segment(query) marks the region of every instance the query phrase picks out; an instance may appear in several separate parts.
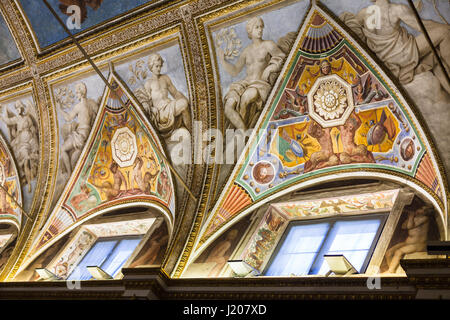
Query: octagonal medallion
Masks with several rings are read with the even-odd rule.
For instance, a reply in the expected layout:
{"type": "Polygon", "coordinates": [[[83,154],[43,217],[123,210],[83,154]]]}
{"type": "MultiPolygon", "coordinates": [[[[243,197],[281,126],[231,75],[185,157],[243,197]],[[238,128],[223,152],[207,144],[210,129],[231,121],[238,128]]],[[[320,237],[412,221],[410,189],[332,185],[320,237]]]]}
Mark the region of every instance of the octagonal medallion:
{"type": "Polygon", "coordinates": [[[115,162],[121,167],[125,167],[129,166],[133,164],[136,158],[137,154],[137,147],[136,138],[129,128],[125,127],[117,129],[111,141],[112,155],[115,162]]]}
{"type": "Polygon", "coordinates": [[[354,108],[351,86],[337,75],[330,75],[321,77],[316,80],[308,94],[309,115],[323,127],[331,127],[343,125],[353,110],[354,108]]]}

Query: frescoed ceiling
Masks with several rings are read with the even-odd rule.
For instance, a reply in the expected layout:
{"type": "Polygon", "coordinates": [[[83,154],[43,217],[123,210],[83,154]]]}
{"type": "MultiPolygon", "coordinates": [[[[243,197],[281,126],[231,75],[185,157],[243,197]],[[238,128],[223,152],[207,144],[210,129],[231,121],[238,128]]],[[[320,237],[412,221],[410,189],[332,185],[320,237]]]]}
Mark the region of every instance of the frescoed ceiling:
{"type": "Polygon", "coordinates": [[[366,171],[365,175],[392,172],[395,176],[425,184],[432,192],[442,207],[442,224],[446,223],[447,200],[443,192],[445,183],[437,172],[437,163],[431,166],[433,152],[411,108],[395,86],[372,60],[363,54],[362,50],[354,40],[320,8],[312,6],[295,43],[275,90],[272,94],[250,139],[223,192],[202,228],[196,249],[201,250],[203,244],[218,231],[232,221],[244,215],[273,195],[295,190],[304,182],[313,181],[334,173],[366,171]],[[288,96],[293,96],[293,103],[288,96]]]}
{"type": "MultiPolygon", "coordinates": [[[[435,56],[406,0],[264,0],[90,1],[47,0],[65,24],[72,21],[67,11],[70,6],[80,7],[80,27],[70,29],[107,81],[103,81],[41,0],[0,0],[0,134],[0,183],[5,175],[7,188],[31,219],[24,218],[16,204],[7,200],[11,213],[0,212],[0,219],[13,219],[21,233],[0,266],[0,281],[13,280],[18,271],[57,241],[90,219],[116,209],[126,209],[136,205],[155,209],[166,218],[171,237],[162,267],[171,277],[181,277],[187,266],[224,236],[239,222],[246,221],[255,211],[287,194],[332,181],[351,179],[369,179],[392,182],[411,189],[438,212],[439,227],[448,235],[448,186],[450,167],[449,95],[450,5],[448,1],[415,0],[416,8],[437,51],[435,56]],[[225,134],[240,128],[245,142],[229,158],[216,156],[233,143],[225,134]],[[390,26],[372,16],[375,4],[380,11],[390,8],[390,26]]],[[[288,207],[280,208],[286,215],[297,214],[288,207]]]]}
{"type": "Polygon", "coordinates": [[[17,46],[5,20],[3,16],[0,13],[0,67],[11,62],[15,60],[20,59],[20,54],[18,50],[17,46]]]}
{"type": "Polygon", "coordinates": [[[31,254],[41,249],[62,236],[76,224],[113,206],[150,203],[152,207],[158,208],[171,224],[175,218],[175,198],[174,187],[169,167],[162,154],[158,153],[155,148],[162,148],[156,134],[131,96],[112,70],[108,81],[115,90],[115,94],[108,88],[104,94],[92,132],[84,150],[55,208],[46,225],[36,240],[31,254]],[[123,100],[124,106],[118,100],[123,100]]]}
{"type": "MultiPolygon", "coordinates": [[[[431,85],[437,80],[430,76],[430,72],[422,72],[412,81],[405,81],[402,85],[418,107],[426,121],[427,125],[432,133],[434,142],[438,148],[443,161],[448,173],[450,168],[450,147],[448,143],[450,136],[450,128],[440,119],[448,119],[448,112],[450,87],[446,86],[444,81],[440,83],[445,86],[445,92],[434,89],[436,86],[431,85]]],[[[450,2],[447,1],[423,0],[414,2],[425,27],[429,32],[434,34],[433,41],[438,49],[442,39],[448,36],[448,25],[450,22],[450,2]],[[432,30],[440,30],[435,32],[432,30]]],[[[349,12],[355,14],[368,7],[374,3],[369,0],[353,1],[321,0],[322,3],[338,17],[346,21],[344,18],[349,12]]],[[[420,31],[420,28],[415,21],[405,16],[405,20],[400,23],[412,35],[417,38],[427,51],[428,59],[430,58],[430,48],[423,35],[420,31]]],[[[408,1],[405,0],[391,1],[400,4],[408,5],[408,1]]],[[[352,27],[351,22],[349,22],[348,27],[352,27]]],[[[443,50],[448,51],[445,47],[443,50]]]]}
{"type": "Polygon", "coordinates": [[[0,186],[1,184],[0,193],[0,223],[6,223],[14,225],[19,231],[23,219],[23,215],[21,210],[22,202],[22,194],[20,184],[20,180],[16,166],[13,158],[4,139],[0,136],[0,186]]]}
{"type": "MultiPolygon", "coordinates": [[[[130,1],[98,0],[49,0],[48,2],[58,14],[60,18],[67,22],[74,13],[70,6],[78,6],[80,9],[80,14],[79,25],[69,29],[75,34],[80,33],[88,29],[99,26],[117,17],[122,16],[139,7],[145,4],[147,5],[157,1],[134,0],[130,1]]],[[[55,17],[49,12],[43,1],[25,0],[19,0],[16,5],[20,6],[29,22],[30,26],[40,48],[45,48],[64,39],[68,36],[62,27],[57,25],[55,17]],[[48,23],[42,23],[42,21],[48,21],[48,23]]],[[[70,20],[71,23],[75,24],[75,20],[70,20]]]]}

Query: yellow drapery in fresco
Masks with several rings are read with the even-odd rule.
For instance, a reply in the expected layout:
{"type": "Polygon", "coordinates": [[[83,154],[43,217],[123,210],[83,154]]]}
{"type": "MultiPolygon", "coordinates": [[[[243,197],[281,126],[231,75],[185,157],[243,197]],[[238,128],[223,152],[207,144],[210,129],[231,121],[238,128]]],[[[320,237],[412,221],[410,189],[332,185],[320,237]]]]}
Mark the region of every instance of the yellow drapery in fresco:
{"type": "Polygon", "coordinates": [[[320,146],[315,138],[310,137],[307,133],[309,122],[305,122],[301,123],[296,123],[292,125],[283,126],[278,128],[276,136],[273,140],[269,152],[277,156],[285,167],[295,167],[308,161],[312,153],[316,152],[320,150],[320,146]],[[299,144],[303,150],[303,156],[299,157],[293,152],[291,144],[292,139],[299,144]]]}
{"type": "Polygon", "coordinates": [[[360,128],[356,131],[355,138],[355,143],[359,145],[360,144],[366,145],[368,150],[372,152],[381,152],[385,153],[391,151],[393,147],[394,141],[397,135],[400,131],[399,122],[396,118],[391,112],[387,106],[385,107],[359,112],[358,115],[362,122],[360,128]],[[379,123],[383,113],[384,111],[386,115],[386,120],[381,124],[386,132],[383,140],[378,144],[373,145],[369,145],[367,141],[368,141],[367,136],[371,128],[379,123]]]}

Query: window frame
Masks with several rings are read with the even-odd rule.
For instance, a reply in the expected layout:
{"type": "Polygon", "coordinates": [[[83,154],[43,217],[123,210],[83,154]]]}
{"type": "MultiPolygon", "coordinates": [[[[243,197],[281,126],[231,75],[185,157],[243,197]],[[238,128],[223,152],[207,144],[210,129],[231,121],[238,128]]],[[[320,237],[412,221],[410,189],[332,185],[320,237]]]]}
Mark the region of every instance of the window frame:
{"type": "MultiPolygon", "coordinates": [[[[276,257],[279,253],[288,235],[293,227],[300,225],[309,225],[323,223],[329,223],[330,226],[311,265],[307,274],[298,276],[324,276],[322,275],[313,275],[309,273],[319,262],[319,256],[323,255],[322,251],[327,242],[327,239],[336,222],[341,221],[354,221],[380,219],[380,224],[368,252],[363,264],[359,273],[361,274],[365,273],[369,265],[371,259],[374,253],[389,216],[390,212],[382,212],[380,213],[346,215],[337,215],[326,217],[320,217],[312,219],[302,219],[290,221],[287,226],[277,244],[275,249],[261,274],[265,277],[267,272],[270,268],[276,257]]],[[[278,275],[272,277],[287,277],[287,275],[278,275]]]]}
{"type": "MultiPolygon", "coordinates": [[[[72,271],[67,277],[67,279],[75,272],[84,259],[95,246],[98,242],[103,242],[115,240],[116,242],[113,247],[105,258],[100,266],[96,266],[103,270],[102,266],[108,259],[110,257],[121,242],[123,240],[132,240],[139,239],[140,241],[133,250],[133,253],[136,248],[137,248],[144,237],[144,235],[122,235],[118,236],[114,236],[102,237],[97,238],[93,244],[90,247],[79,261],[72,271]]],[[[124,263],[123,265],[126,265],[127,261],[131,258],[132,258],[132,254],[131,254],[124,263]]],[[[115,278],[114,274],[109,276],[115,278]]],[[[92,280],[92,277],[89,279],[88,280],[92,280]]],[[[119,272],[120,274],[120,269],[119,272]]]]}

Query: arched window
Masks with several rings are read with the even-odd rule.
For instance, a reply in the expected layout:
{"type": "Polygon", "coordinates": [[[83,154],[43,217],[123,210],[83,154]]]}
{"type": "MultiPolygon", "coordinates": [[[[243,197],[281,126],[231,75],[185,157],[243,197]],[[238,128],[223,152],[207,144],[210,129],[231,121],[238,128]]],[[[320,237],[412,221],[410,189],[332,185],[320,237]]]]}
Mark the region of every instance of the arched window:
{"type": "Polygon", "coordinates": [[[144,235],[138,235],[136,236],[130,236],[99,238],[86,254],[69,276],[67,280],[87,280],[92,279],[92,275],[86,267],[97,267],[102,269],[105,273],[113,278],[119,273],[122,267],[127,261],[138,245],[144,235]]]}
{"type": "Polygon", "coordinates": [[[362,215],[364,216],[338,217],[301,221],[291,221],[268,265],[265,275],[270,276],[313,275],[324,275],[330,270],[324,258],[325,255],[344,255],[358,272],[364,272],[367,266],[380,235],[388,214],[362,215]]]}

